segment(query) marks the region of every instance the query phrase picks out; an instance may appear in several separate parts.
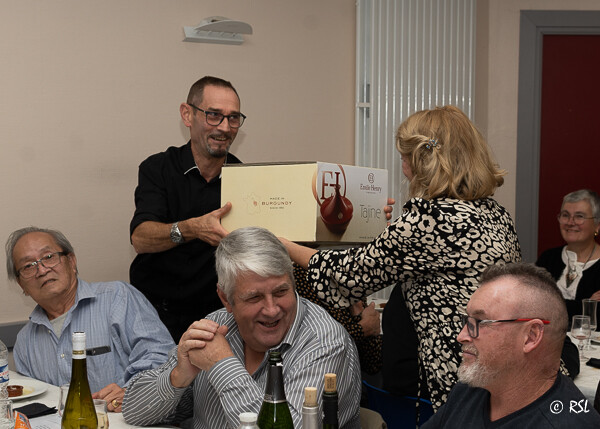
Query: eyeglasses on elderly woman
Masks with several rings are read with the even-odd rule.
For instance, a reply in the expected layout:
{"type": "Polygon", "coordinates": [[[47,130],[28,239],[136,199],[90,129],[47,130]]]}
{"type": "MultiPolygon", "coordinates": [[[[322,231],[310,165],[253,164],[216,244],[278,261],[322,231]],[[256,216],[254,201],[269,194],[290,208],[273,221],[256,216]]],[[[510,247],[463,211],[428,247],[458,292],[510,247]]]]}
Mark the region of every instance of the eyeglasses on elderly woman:
{"type": "Polygon", "coordinates": [[[593,216],[587,217],[582,213],[576,213],[572,215],[569,212],[563,211],[556,216],[560,224],[565,224],[569,223],[572,219],[574,224],[579,225],[583,224],[586,220],[595,218],[593,216]]]}

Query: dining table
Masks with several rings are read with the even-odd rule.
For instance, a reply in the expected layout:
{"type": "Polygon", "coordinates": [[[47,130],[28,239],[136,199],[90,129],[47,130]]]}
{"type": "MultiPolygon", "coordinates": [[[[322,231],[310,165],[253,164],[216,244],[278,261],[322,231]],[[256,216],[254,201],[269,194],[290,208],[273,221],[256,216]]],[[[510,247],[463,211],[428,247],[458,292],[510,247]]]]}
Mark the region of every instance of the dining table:
{"type": "MultiPolygon", "coordinates": [[[[10,385],[16,384],[24,386],[24,392],[23,396],[10,398],[13,402],[13,408],[17,409],[22,406],[33,403],[41,403],[49,407],[58,407],[60,392],[60,388],[56,386],[22,375],[12,370],[9,371],[10,385]]],[[[600,382],[600,369],[592,366],[586,365],[586,360],[581,360],[580,373],[575,377],[574,382],[591,404],[593,404],[596,391],[600,382]]],[[[31,418],[30,422],[32,429],[61,429],[61,418],[56,411],[55,413],[40,417],[31,418]]],[[[130,425],[125,422],[122,413],[109,412],[109,429],[124,429],[139,428],[139,426],[130,425]]],[[[600,359],[600,333],[596,340],[592,342],[593,350],[588,350],[584,351],[584,355],[588,358],[595,358],[600,359]]],[[[578,340],[572,338],[576,345],[578,340]]]]}
{"type": "MultiPolygon", "coordinates": [[[[17,373],[11,370],[9,373],[9,385],[20,385],[24,387],[24,392],[23,396],[10,398],[13,402],[13,409],[17,409],[20,407],[33,403],[40,403],[58,409],[58,405],[60,394],[60,387],[49,384],[17,373]]],[[[57,412],[45,416],[30,418],[29,421],[32,429],[61,429],[61,416],[57,412]]],[[[385,426],[381,417],[378,413],[367,409],[361,408],[361,424],[363,428],[384,428],[385,426]]],[[[109,425],[109,429],[126,429],[139,428],[141,427],[127,424],[124,419],[122,413],[108,412],[109,425]]],[[[164,426],[152,426],[152,429],[175,429],[174,426],[162,425],[164,426]]]]}
{"type": "MultiPolygon", "coordinates": [[[[18,397],[14,397],[10,398],[13,402],[14,409],[33,403],[40,403],[50,407],[58,407],[60,392],[60,388],[56,386],[25,376],[11,370],[9,373],[9,385],[22,385],[24,394],[18,397]]],[[[29,418],[32,429],[61,429],[61,417],[56,411],[55,413],[40,417],[29,418]]],[[[127,424],[124,419],[122,413],[108,412],[109,424],[109,429],[127,429],[140,427],[127,424]]]]}
{"type": "MultiPolygon", "coordinates": [[[[586,364],[590,358],[600,359],[600,333],[596,333],[595,340],[591,341],[592,350],[584,350],[583,355],[587,358],[580,361],[580,373],[575,377],[574,382],[575,384],[588,400],[593,405],[597,388],[600,382],[600,369],[586,364]]],[[[574,344],[578,344],[578,340],[569,335],[574,344]]]]}

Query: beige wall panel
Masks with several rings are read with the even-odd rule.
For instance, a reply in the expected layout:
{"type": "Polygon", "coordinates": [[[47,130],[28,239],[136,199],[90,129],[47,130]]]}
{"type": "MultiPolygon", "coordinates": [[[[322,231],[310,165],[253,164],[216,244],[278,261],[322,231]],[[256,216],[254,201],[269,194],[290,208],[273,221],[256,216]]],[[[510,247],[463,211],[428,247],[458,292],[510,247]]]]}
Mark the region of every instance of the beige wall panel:
{"type": "MultiPolygon", "coordinates": [[[[354,163],[355,2],[346,0],[221,0],[107,0],[3,1],[0,31],[0,193],[5,201],[0,216],[0,240],[4,241],[10,232],[27,224],[61,229],[75,246],[81,276],[87,280],[128,280],[128,269],[134,253],[129,241],[129,223],[134,209],[133,200],[138,164],[150,154],[187,142],[188,134],[179,117],[178,109],[193,81],[209,73],[232,81],[242,97],[242,111],[249,116],[231,151],[247,162],[313,160],[350,164],[354,163]],[[254,31],[241,46],[182,42],[184,26],[191,26],[210,16],[224,16],[250,23],[254,31]]],[[[34,304],[1,274],[0,323],[26,319],[34,304]]]]}
{"type": "MultiPolygon", "coordinates": [[[[347,0],[225,0],[218,2],[202,0],[55,0],[3,1],[0,31],[0,190],[5,202],[0,215],[0,238],[3,242],[12,230],[29,224],[56,228],[66,233],[76,248],[81,276],[88,280],[128,279],[128,268],[134,254],[129,242],[128,226],[133,210],[133,197],[138,164],[150,154],[187,141],[188,135],[179,118],[178,107],[194,80],[208,73],[231,80],[242,96],[242,109],[249,117],[231,150],[245,161],[315,160],[353,164],[354,156],[355,2],[347,0]],[[183,43],[183,28],[215,14],[249,22],[255,31],[242,46],[183,43]]],[[[598,0],[479,0],[478,5],[477,79],[476,122],[483,129],[500,165],[510,172],[496,196],[514,215],[516,188],[516,149],[519,28],[520,10],[600,10],[598,0]]],[[[16,285],[0,279],[0,323],[26,319],[33,306],[16,285]]]]}

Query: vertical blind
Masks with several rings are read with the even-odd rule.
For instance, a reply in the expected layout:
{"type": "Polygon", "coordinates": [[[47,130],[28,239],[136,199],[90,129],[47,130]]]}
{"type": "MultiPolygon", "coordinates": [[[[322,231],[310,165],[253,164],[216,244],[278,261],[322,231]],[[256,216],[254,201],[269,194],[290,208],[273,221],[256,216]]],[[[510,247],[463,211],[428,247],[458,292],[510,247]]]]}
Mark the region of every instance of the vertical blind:
{"type": "MultiPolygon", "coordinates": [[[[473,119],[475,45],[475,0],[357,0],[357,41],[356,124],[355,161],[357,165],[387,169],[389,173],[389,195],[397,200],[393,216],[397,216],[407,196],[407,186],[402,173],[400,156],[395,147],[395,131],[400,123],[410,114],[420,110],[450,104],[456,105],[473,119]]],[[[388,298],[390,291],[384,291],[377,294],[377,298],[388,298]]]]}

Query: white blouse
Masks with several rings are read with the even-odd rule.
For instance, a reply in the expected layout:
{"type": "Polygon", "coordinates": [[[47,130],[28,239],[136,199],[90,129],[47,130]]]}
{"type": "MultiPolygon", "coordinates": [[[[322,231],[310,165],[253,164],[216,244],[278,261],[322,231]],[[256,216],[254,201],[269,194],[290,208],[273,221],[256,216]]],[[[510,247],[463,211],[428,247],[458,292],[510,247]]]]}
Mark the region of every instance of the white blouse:
{"type": "Polygon", "coordinates": [[[598,261],[598,258],[589,260],[585,263],[577,261],[577,255],[575,252],[568,250],[566,246],[562,249],[562,260],[565,264],[565,268],[561,276],[557,282],[557,284],[565,299],[574,300],[575,298],[578,285],[582,276],[583,271],[591,267],[594,263],[598,261]],[[569,266],[575,273],[575,277],[571,284],[567,286],[567,275],[569,271],[569,266]]]}

